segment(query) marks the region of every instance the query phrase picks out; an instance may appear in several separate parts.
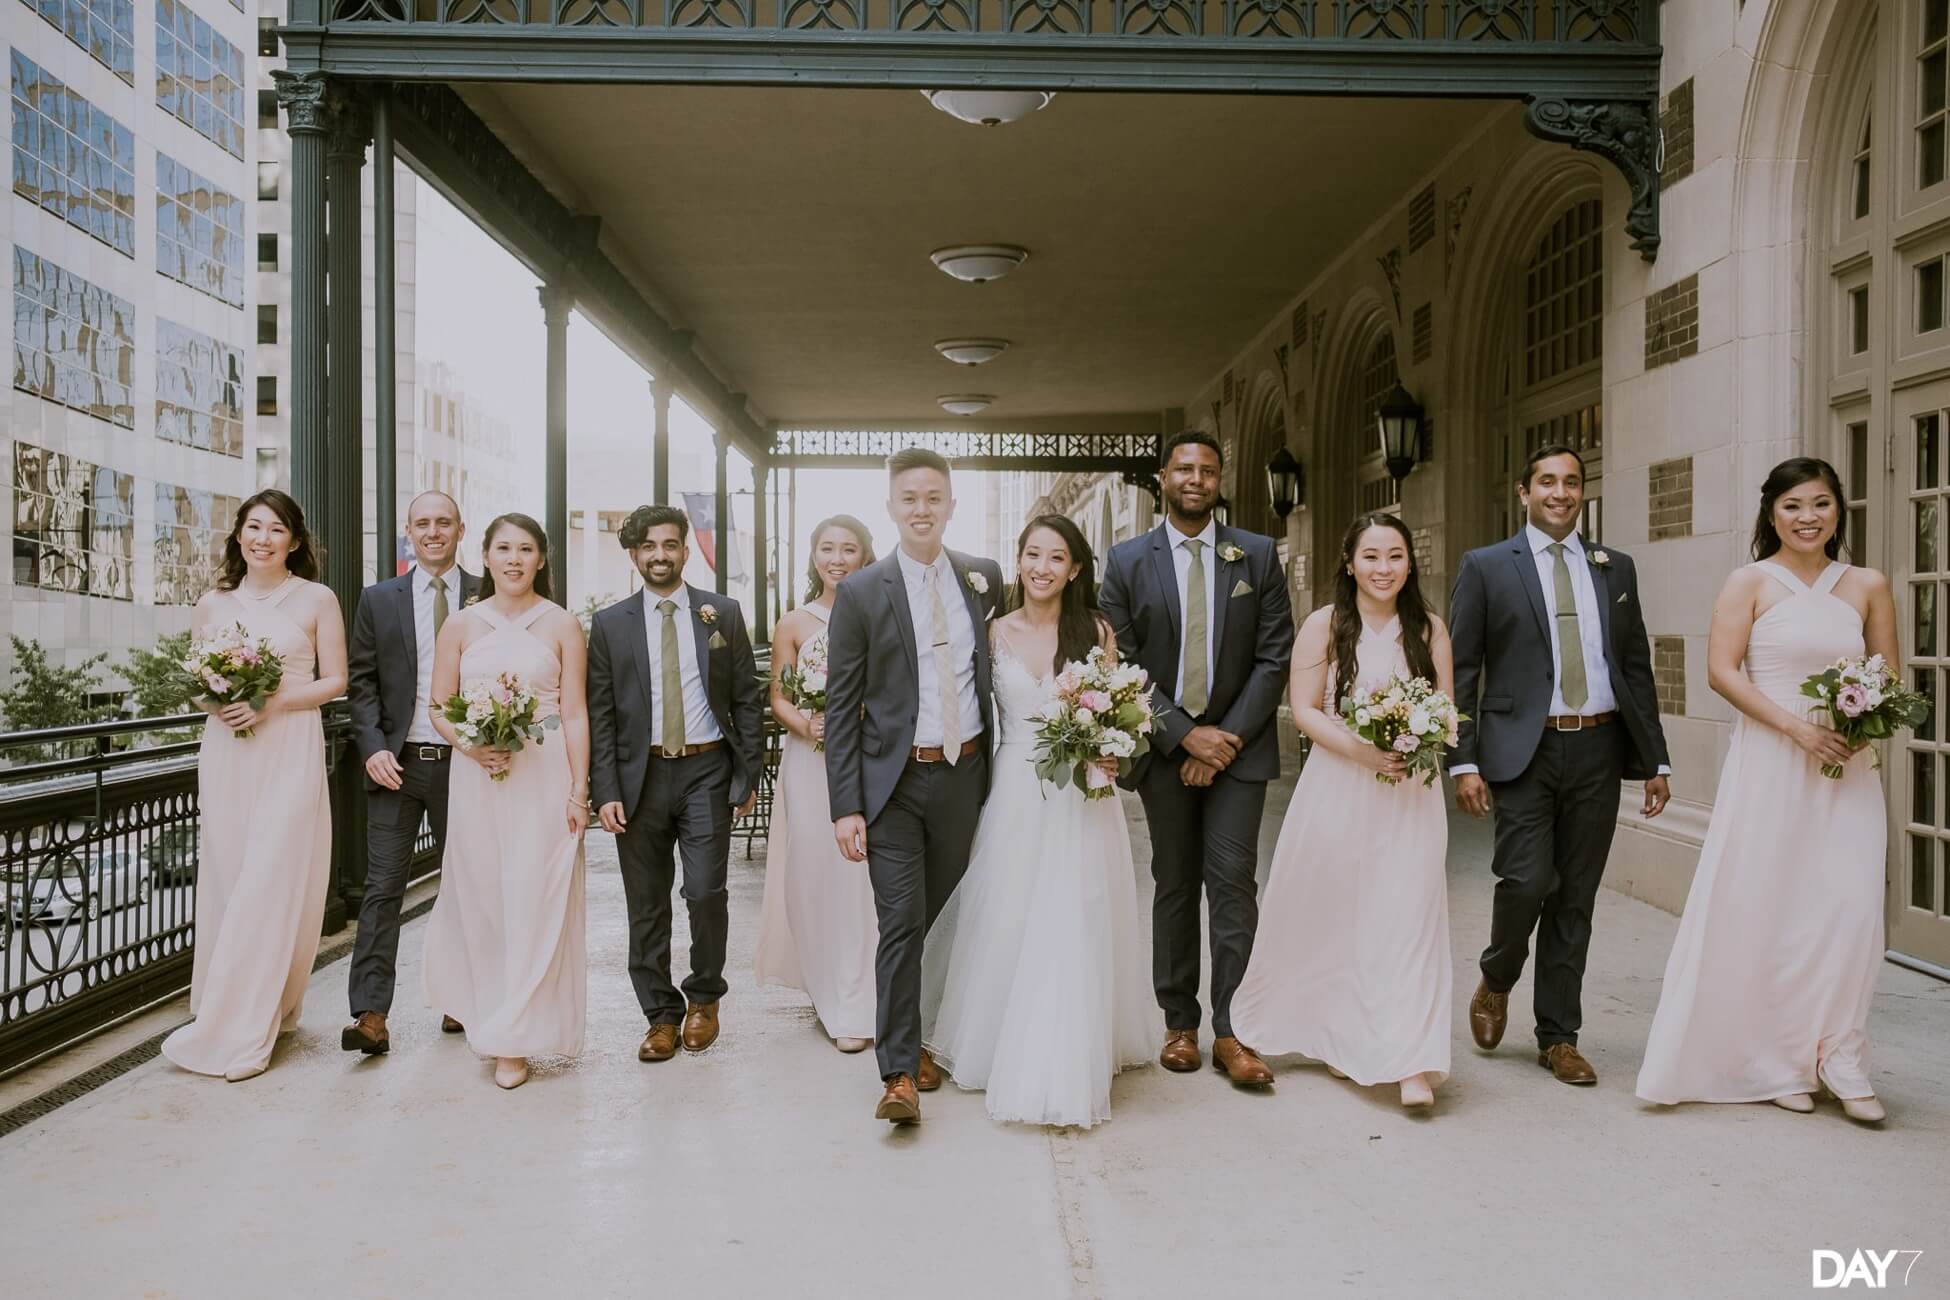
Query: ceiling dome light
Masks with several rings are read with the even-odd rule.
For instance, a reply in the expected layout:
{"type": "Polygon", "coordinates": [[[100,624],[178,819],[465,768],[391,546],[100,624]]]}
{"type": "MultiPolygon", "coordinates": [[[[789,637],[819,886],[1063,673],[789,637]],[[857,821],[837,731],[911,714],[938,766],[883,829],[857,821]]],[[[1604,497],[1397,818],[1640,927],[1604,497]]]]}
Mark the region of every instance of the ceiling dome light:
{"type": "Polygon", "coordinates": [[[994,338],[970,338],[938,341],[933,345],[936,351],[952,362],[966,366],[980,365],[997,357],[1010,346],[1009,340],[994,338]]]}
{"type": "Polygon", "coordinates": [[[943,90],[922,92],[933,107],[961,121],[984,126],[994,126],[1019,120],[1041,110],[1053,99],[1055,92],[998,90],[943,90]]]}
{"type": "Polygon", "coordinates": [[[949,413],[959,416],[972,416],[985,410],[994,400],[993,395],[973,394],[963,394],[938,397],[938,404],[949,413]]]}
{"type": "Polygon", "coordinates": [[[1015,246],[1001,245],[970,245],[938,249],[930,254],[931,261],[944,273],[958,280],[971,283],[983,283],[996,279],[1021,265],[1028,255],[1027,250],[1015,246]]]}

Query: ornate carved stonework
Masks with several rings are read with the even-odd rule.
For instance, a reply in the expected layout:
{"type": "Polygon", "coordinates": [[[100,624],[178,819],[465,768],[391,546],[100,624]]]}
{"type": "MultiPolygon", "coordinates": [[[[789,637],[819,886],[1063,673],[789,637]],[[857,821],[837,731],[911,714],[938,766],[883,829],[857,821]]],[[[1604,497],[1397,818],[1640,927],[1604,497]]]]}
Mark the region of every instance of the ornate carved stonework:
{"type": "Polygon", "coordinates": [[[1446,200],[1446,220],[1444,273],[1446,284],[1454,265],[1456,250],[1460,240],[1465,216],[1472,196],[1472,186],[1463,186],[1446,200]]]}
{"type": "Polygon", "coordinates": [[[1387,253],[1376,259],[1378,265],[1389,285],[1396,319],[1399,324],[1401,320],[1401,292],[1402,252],[1400,247],[1388,249],[1387,253]]]}
{"type": "Polygon", "coordinates": [[[286,116],[286,126],[289,133],[324,133],[330,129],[333,103],[331,80],[323,72],[313,71],[296,73],[275,69],[271,74],[279,104],[286,116]]]}
{"type": "Polygon", "coordinates": [[[1526,128],[1542,139],[1563,142],[1606,158],[1625,176],[1633,199],[1624,225],[1635,249],[1648,261],[1655,259],[1660,242],[1658,200],[1658,135],[1651,108],[1634,102],[1582,101],[1539,97],[1529,102],[1525,116],[1526,128]]]}

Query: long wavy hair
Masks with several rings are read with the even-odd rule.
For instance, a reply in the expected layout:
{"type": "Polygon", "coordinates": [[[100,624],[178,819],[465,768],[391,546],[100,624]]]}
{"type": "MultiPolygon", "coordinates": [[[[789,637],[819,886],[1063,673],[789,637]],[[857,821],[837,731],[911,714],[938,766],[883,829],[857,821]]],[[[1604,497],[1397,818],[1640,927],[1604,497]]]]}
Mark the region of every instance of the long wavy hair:
{"type": "Polygon", "coordinates": [[[1774,510],[1780,498],[1795,487],[1816,480],[1823,481],[1834,497],[1837,510],[1837,528],[1824,547],[1830,561],[1840,559],[1847,516],[1847,498],[1838,470],[1824,459],[1796,456],[1777,464],[1768,474],[1762,486],[1758,515],[1751,547],[1752,558],[1757,561],[1766,559],[1781,551],[1783,544],[1773,521],[1774,510]]]}
{"type": "Polygon", "coordinates": [[[818,600],[827,588],[824,577],[820,571],[816,551],[820,539],[829,529],[840,528],[851,533],[861,548],[861,568],[873,564],[876,560],[871,534],[867,526],[855,517],[843,514],[833,516],[821,521],[811,534],[811,548],[815,553],[808,561],[808,584],[805,599],[809,603],[818,600]]]}
{"type": "Polygon", "coordinates": [[[1433,685],[1437,679],[1431,647],[1432,624],[1430,610],[1421,592],[1412,536],[1403,521],[1392,513],[1375,512],[1359,515],[1345,532],[1341,547],[1341,561],[1335,579],[1331,633],[1334,660],[1336,693],[1350,689],[1358,679],[1358,647],[1363,626],[1357,602],[1358,585],[1351,571],[1354,555],[1364,534],[1375,527],[1390,528],[1400,535],[1409,558],[1409,572],[1397,595],[1397,613],[1401,623],[1403,649],[1411,671],[1433,685]]]}
{"type": "Polygon", "coordinates": [[[308,530],[302,508],[291,496],[275,488],[266,488],[246,499],[237,509],[231,530],[225,541],[222,564],[216,582],[217,589],[229,591],[239,587],[248,570],[238,539],[247,517],[258,505],[269,508],[290,533],[292,544],[286,560],[288,572],[308,581],[317,581],[323,550],[308,530]]]}
{"type": "Polygon", "coordinates": [[[529,535],[536,543],[543,561],[534,578],[532,590],[545,599],[553,599],[549,580],[552,567],[549,545],[542,525],[531,517],[517,512],[510,512],[497,517],[488,525],[482,541],[483,572],[478,599],[484,601],[493,597],[496,593],[492,568],[487,562],[488,552],[496,535],[504,526],[517,528],[529,535]]]}
{"type": "Polygon", "coordinates": [[[1085,660],[1092,649],[1099,645],[1109,624],[1098,603],[1094,552],[1076,523],[1065,515],[1052,513],[1031,518],[1019,536],[1017,552],[1018,580],[1010,586],[1005,612],[1021,608],[1025,602],[1020,574],[1021,557],[1030,536],[1040,528],[1058,533],[1078,571],[1063,589],[1060,600],[1053,670],[1060,672],[1068,662],[1085,660]]]}

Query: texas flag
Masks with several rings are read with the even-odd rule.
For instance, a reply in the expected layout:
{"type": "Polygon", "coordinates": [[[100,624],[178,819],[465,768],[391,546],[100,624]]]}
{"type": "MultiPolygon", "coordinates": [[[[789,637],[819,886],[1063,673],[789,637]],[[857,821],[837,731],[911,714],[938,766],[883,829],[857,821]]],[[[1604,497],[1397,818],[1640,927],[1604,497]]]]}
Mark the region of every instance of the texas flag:
{"type": "MultiPolygon", "coordinates": [[[[694,544],[714,573],[718,571],[718,552],[719,532],[715,512],[715,494],[686,492],[682,494],[691,523],[694,544]]],[[[744,582],[746,578],[741,553],[736,546],[735,519],[732,523],[729,566],[725,573],[729,582],[744,582]]]]}

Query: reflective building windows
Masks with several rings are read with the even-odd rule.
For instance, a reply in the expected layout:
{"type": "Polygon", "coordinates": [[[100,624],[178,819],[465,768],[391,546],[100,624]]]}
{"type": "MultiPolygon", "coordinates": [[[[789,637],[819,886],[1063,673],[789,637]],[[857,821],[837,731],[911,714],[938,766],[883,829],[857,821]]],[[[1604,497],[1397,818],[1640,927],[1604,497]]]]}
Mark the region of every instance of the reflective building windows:
{"type": "Polygon", "coordinates": [[[134,306],[17,245],[13,249],[14,293],[14,387],[126,428],[135,427],[131,389],[134,353],[134,306]]]}
{"type": "Polygon", "coordinates": [[[134,0],[23,0],[27,8],[34,11],[128,84],[134,85],[134,0]]]}
{"type": "Polygon", "coordinates": [[[134,141],[131,131],[15,50],[11,54],[13,192],[126,255],[134,257],[134,141]]]}
{"type": "Polygon", "coordinates": [[[14,448],[14,584],[132,601],[133,476],[17,441],[14,448]]]}
{"type": "Polygon", "coordinates": [[[236,497],[158,482],[155,486],[154,560],[156,605],[192,605],[213,585],[221,566],[225,540],[240,502],[236,497]]]}
{"type": "Polygon", "coordinates": [[[243,212],[241,200],[159,151],[156,155],[157,272],[241,309],[244,301],[243,238],[243,212]]]}
{"type": "Polygon", "coordinates": [[[244,157],[244,74],[242,53],[180,0],[156,0],[156,101],[162,108],[239,159],[244,157]]]}
{"type": "Polygon", "coordinates": [[[241,350],[186,327],[158,318],[155,416],[157,437],[238,458],[243,452],[241,397],[243,359],[241,350]]]}

